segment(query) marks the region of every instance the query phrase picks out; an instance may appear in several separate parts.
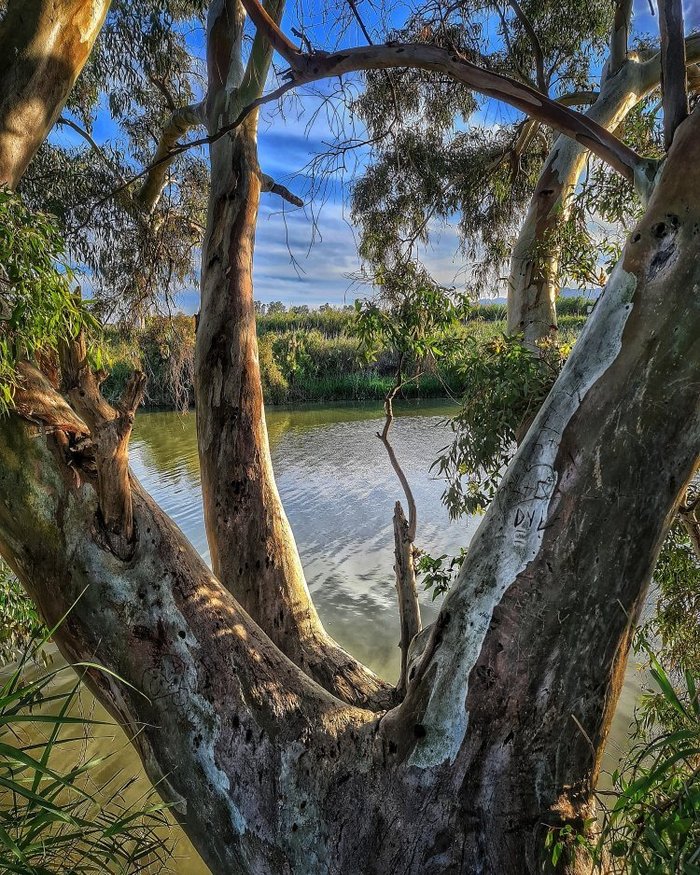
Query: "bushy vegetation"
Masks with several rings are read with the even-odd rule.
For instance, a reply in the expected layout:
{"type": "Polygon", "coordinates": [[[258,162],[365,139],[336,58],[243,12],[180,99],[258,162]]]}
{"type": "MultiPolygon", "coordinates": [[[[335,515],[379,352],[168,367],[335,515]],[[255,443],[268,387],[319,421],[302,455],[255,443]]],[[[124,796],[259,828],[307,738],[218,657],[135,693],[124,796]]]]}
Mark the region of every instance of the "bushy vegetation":
{"type": "Polygon", "coordinates": [[[70,269],[65,265],[63,238],[53,217],[29,209],[17,194],[0,187],[0,414],[5,413],[12,402],[16,385],[16,364],[21,359],[33,360],[37,355],[55,352],[61,340],[75,335],[81,330],[95,331],[97,325],[80,296],[70,269]]]}
{"type": "Polygon", "coordinates": [[[603,826],[598,842],[592,846],[592,856],[598,871],[626,875],[673,875],[700,872],[700,704],[698,700],[700,677],[697,670],[686,669],[682,677],[673,678],[674,672],[664,668],[646,639],[641,638],[639,645],[647,656],[655,688],[641,705],[632,745],[621,767],[613,774],[614,802],[604,809],[603,826]],[[654,716],[660,703],[669,716],[665,720],[654,716]]]}
{"type": "Polygon", "coordinates": [[[571,349],[571,342],[566,339],[567,332],[562,332],[562,338],[540,344],[537,355],[522,345],[518,337],[511,337],[501,334],[485,339],[468,336],[455,366],[460,378],[463,399],[459,413],[449,422],[454,436],[452,442],[433,466],[448,483],[443,497],[452,517],[479,512],[486,508],[495,493],[505,467],[554,383],[571,349]]]}
{"type": "Polygon", "coordinates": [[[34,604],[24,592],[9,568],[0,557],[0,617],[3,621],[0,625],[0,665],[7,663],[21,655],[26,649],[31,641],[41,632],[42,625],[34,604]]]}
{"type": "MultiPolygon", "coordinates": [[[[392,384],[401,351],[390,337],[367,342],[368,310],[354,307],[336,309],[327,305],[316,311],[303,306],[287,309],[279,303],[257,316],[259,352],[264,393],[267,404],[277,404],[339,400],[383,400],[392,384]]],[[[110,375],[104,386],[106,396],[116,399],[136,366],[147,374],[146,405],[159,408],[187,408],[192,402],[195,332],[194,316],[148,316],[140,328],[107,325],[104,355],[110,375]]],[[[456,323],[439,328],[439,335],[430,343],[446,352],[401,389],[401,398],[461,396],[469,385],[468,371],[471,352],[505,331],[505,306],[496,303],[472,305],[461,310],[456,323]]],[[[574,336],[584,323],[592,304],[586,298],[561,298],[561,332],[564,337],[574,336]]],[[[411,352],[403,363],[407,373],[417,373],[420,353],[411,352]]],[[[376,317],[382,311],[376,306],[371,311],[376,317]]]]}

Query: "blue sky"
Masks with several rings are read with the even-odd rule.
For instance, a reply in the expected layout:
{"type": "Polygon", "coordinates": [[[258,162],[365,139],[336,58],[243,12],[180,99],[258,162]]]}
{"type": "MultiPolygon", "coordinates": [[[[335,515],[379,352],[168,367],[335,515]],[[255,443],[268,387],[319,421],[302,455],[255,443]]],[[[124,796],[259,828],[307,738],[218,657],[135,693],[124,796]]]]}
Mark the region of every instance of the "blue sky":
{"type": "MultiPolygon", "coordinates": [[[[278,200],[270,195],[263,195],[258,231],[255,267],[256,296],[260,301],[281,300],[286,303],[316,305],[327,302],[340,305],[372,291],[366,286],[359,286],[350,279],[361,270],[348,208],[349,179],[338,178],[330,187],[326,204],[313,204],[318,211],[316,232],[310,209],[282,211],[278,200]]],[[[324,115],[307,132],[306,125],[315,104],[311,98],[304,98],[301,102],[306,110],[299,118],[291,111],[285,120],[276,119],[274,125],[262,120],[259,141],[261,167],[302,194],[308,181],[301,173],[305,165],[324,150],[324,142],[333,138],[324,115]]],[[[458,242],[454,227],[435,228],[430,247],[421,255],[436,278],[447,285],[463,285],[470,280],[471,270],[458,249],[458,242]]],[[[640,33],[658,33],[658,24],[650,12],[649,0],[634,0],[634,29],[640,33]]],[[[478,116],[479,123],[493,125],[513,117],[507,107],[489,102],[478,116]]],[[[687,31],[700,28],[700,0],[684,0],[687,31]]],[[[362,43],[362,35],[352,28],[345,37],[346,42],[362,43]]]]}
{"type": "MultiPolygon", "coordinates": [[[[264,171],[288,186],[308,202],[304,209],[295,209],[271,194],[263,194],[258,225],[255,264],[256,298],[263,302],[280,300],[287,304],[306,304],[313,307],[326,302],[341,306],[373,292],[371,288],[355,281],[361,267],[348,205],[352,167],[344,174],[334,174],[326,181],[323,191],[313,193],[308,165],[316,157],[324,153],[335,134],[332,114],[322,111],[314,115],[321,102],[309,94],[292,98],[285,104],[284,118],[273,108],[266,108],[261,117],[259,139],[260,163],[264,171]]],[[[460,252],[454,227],[434,226],[430,246],[420,255],[437,280],[447,285],[463,286],[469,282],[471,269],[460,252]]],[[[312,3],[303,6],[305,28],[316,45],[323,45],[328,21],[318,12],[320,4],[312,3]]],[[[649,0],[634,0],[634,29],[641,33],[657,33],[657,23],[650,13],[649,0]]],[[[495,125],[513,118],[512,110],[489,100],[474,119],[484,125],[495,125]]],[[[685,0],[686,25],[689,31],[700,27],[700,0],[685,0]]],[[[193,289],[180,292],[178,305],[188,312],[198,310],[198,292],[193,289]]],[[[344,44],[361,44],[364,40],[356,26],[351,26],[343,38],[344,44]]],[[[296,19],[295,4],[289,3],[284,25],[288,33],[296,19]]],[[[109,135],[109,121],[103,118],[98,121],[97,132],[109,135]]],[[[201,35],[193,37],[193,47],[200,52],[202,39],[201,35]]],[[[359,8],[370,10],[371,4],[361,3],[359,8]]],[[[366,20],[372,25],[371,12],[366,20]]]]}

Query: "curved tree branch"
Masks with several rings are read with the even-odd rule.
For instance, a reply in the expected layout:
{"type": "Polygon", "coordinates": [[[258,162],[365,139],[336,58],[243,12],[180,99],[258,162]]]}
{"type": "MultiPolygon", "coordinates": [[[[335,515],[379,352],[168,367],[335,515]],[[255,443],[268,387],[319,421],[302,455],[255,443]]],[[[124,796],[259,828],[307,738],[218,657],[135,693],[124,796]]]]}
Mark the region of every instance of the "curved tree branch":
{"type": "MultiPolygon", "coordinates": [[[[295,79],[262,96],[253,99],[243,107],[236,119],[219,127],[209,135],[172,148],[168,154],[154,161],[94,203],[91,209],[91,213],[112,198],[117,197],[127,188],[150,173],[164,163],[170,163],[174,158],[190,149],[210,145],[239,128],[248,116],[261,106],[278,100],[295,87],[332,75],[319,72],[318,76],[299,81],[295,79]]],[[[570,134],[568,128],[576,123],[576,117],[583,117],[580,113],[573,112],[565,130],[550,113],[546,115],[537,109],[536,100],[530,110],[522,109],[528,116],[576,139],[584,145],[587,138],[586,133],[600,131],[595,122],[590,120],[578,137],[570,134]]],[[[641,62],[634,61],[638,71],[640,92],[654,87],[660,80],[661,63],[659,52],[641,62]]],[[[640,186],[644,195],[648,192],[648,179],[656,171],[656,163],[647,161],[632,150],[626,150],[627,162],[640,171],[640,186]]],[[[700,61],[700,32],[687,37],[685,41],[686,59],[693,81],[699,79],[695,67],[700,61]]],[[[616,164],[606,158],[604,145],[597,150],[589,143],[587,147],[618,171],[616,164]]],[[[565,97],[550,102],[573,106],[579,104],[576,97],[565,97]]],[[[489,76],[515,85],[522,90],[528,87],[492,72],[489,76]]],[[[620,142],[613,134],[607,133],[603,140],[622,146],[620,142]]],[[[494,93],[494,97],[515,105],[507,96],[494,93]]],[[[618,170],[631,181],[634,174],[627,169],[618,170]]],[[[582,92],[582,103],[589,103],[588,96],[595,92],[582,92]]],[[[487,73],[479,67],[474,67],[477,72],[487,73]]],[[[476,85],[471,85],[477,92],[482,90],[476,85]]],[[[400,45],[383,48],[401,49],[400,45]]],[[[370,69],[360,65],[356,69],[370,69]]],[[[424,69],[440,69],[433,66],[424,69]]],[[[390,66],[399,67],[399,62],[390,66]]],[[[540,93],[531,89],[536,96],[540,93]]],[[[460,77],[454,76],[458,81],[462,81],[460,77]]],[[[406,66],[411,66],[410,59],[406,66]]]]}
{"type": "Polygon", "coordinates": [[[264,31],[273,46],[290,64],[287,83],[243,110],[243,117],[258,106],[278,98],[293,88],[322,79],[364,70],[410,67],[445,73],[457,81],[482,94],[505,102],[528,115],[575,139],[619,172],[632,183],[644,185],[653,173],[649,163],[611,133],[582,115],[560,104],[528,85],[479,67],[457,53],[433,45],[413,44],[393,44],[352,48],[331,53],[320,52],[304,54],[288,40],[257,0],[241,0],[252,21],[264,31]]]}
{"type": "Polygon", "coordinates": [[[410,516],[407,522],[400,502],[396,502],[393,520],[394,531],[395,579],[398,602],[401,635],[400,639],[401,659],[400,676],[396,687],[400,695],[405,694],[408,680],[408,656],[411,643],[422,628],[421,612],[417,594],[414,548],[417,528],[417,511],[415,499],[407,477],[397,458],[388,436],[394,419],[393,408],[393,401],[402,387],[417,377],[402,381],[402,369],[404,354],[400,353],[394,384],[385,397],[385,422],[381,432],[376,433],[385,448],[391,465],[404,491],[410,516]]]}
{"type": "Polygon", "coordinates": [[[142,209],[148,214],[152,213],[167,183],[167,172],[175,158],[180,153],[174,148],[181,137],[194,127],[205,126],[204,102],[179,108],[171,116],[161,133],[158,145],[153,162],[136,199],[142,209]]]}
{"type": "Polygon", "coordinates": [[[544,65],[544,55],[541,44],[532,24],[528,17],[517,0],[508,0],[508,3],[514,11],[518,20],[527,34],[533,50],[536,72],[536,79],[539,90],[544,94],[548,94],[548,87],[544,65]]]}

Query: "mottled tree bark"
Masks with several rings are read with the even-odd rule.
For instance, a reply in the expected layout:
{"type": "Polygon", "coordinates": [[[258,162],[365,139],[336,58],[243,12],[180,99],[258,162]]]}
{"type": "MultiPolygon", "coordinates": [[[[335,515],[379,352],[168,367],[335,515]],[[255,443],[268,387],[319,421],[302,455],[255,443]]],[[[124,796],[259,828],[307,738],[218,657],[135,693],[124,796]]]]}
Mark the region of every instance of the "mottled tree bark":
{"type": "Polygon", "coordinates": [[[14,188],[41,144],[58,118],[70,91],[90,54],[110,5],[110,0],[9,0],[8,9],[0,25],[0,184],[14,188]]]}
{"type": "MultiPolygon", "coordinates": [[[[387,705],[393,695],[389,687],[342,649],[325,632],[309,594],[297,548],[275,484],[265,422],[257,344],[252,269],[261,180],[256,144],[257,112],[233,134],[219,140],[211,146],[212,185],[202,263],[201,308],[197,332],[195,389],[197,402],[197,424],[205,519],[214,572],[283,651],[322,685],[348,702],[387,705]]],[[[209,91],[207,101],[208,124],[212,133],[237,116],[243,107],[261,93],[272,51],[255,48],[246,72],[238,64],[244,14],[238,2],[213,4],[209,20],[209,91]]],[[[284,3],[269,3],[271,14],[280,17],[284,3]]]]}
{"type": "MultiPolygon", "coordinates": [[[[417,681],[392,722],[411,714],[424,738],[410,753],[410,762],[420,768],[450,767],[460,778],[461,815],[483,839],[468,845],[482,868],[469,861],[454,871],[514,873],[539,871],[545,828],[569,822],[580,828],[592,810],[591,801],[605,741],[620,690],[629,646],[658,551],[697,463],[700,432],[700,378],[698,371],[700,313],[698,248],[700,169],[700,109],[680,126],[643,220],[635,229],[581,338],[508,470],[495,499],[472,542],[457,584],[446,598],[417,681]]],[[[564,871],[585,871],[585,860],[571,859],[564,871]]]]}
{"type": "MultiPolygon", "coordinates": [[[[700,167],[700,108],[680,126],[643,221],[636,227],[587,327],[510,467],[472,543],[458,581],[446,599],[402,704],[383,716],[342,703],[319,687],[281,653],[203,564],[182,535],[133,481],[134,554],[124,562],[104,543],[98,491],[89,470],[100,461],[87,444],[76,455],[74,441],[85,430],[46,383],[36,386],[42,403],[26,400],[26,409],[62,409],[63,437],[13,416],[0,422],[0,547],[51,623],[84,591],[58,635],[67,658],[96,660],[123,676],[136,690],[98,672],[91,674],[97,693],[129,728],[142,730],[135,740],[152,779],[166,776],[161,788],[214,873],[462,873],[466,875],[533,875],[546,867],[546,828],[570,824],[579,829],[590,814],[601,753],[618,695],[631,637],[660,544],[697,464],[700,433],[700,294],[698,247],[700,167]]],[[[587,870],[580,850],[559,869],[569,875],[587,870]]]]}

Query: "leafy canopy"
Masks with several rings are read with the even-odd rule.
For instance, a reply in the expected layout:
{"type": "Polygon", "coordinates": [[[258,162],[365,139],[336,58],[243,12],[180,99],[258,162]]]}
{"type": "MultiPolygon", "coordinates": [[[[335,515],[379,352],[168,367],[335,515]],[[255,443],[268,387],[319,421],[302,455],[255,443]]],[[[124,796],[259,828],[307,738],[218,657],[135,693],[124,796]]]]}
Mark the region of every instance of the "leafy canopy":
{"type": "Polygon", "coordinates": [[[17,194],[0,188],[0,413],[6,412],[11,404],[16,386],[16,365],[20,359],[31,359],[42,353],[56,351],[61,341],[74,336],[82,329],[94,334],[97,324],[76,289],[72,272],[66,264],[62,237],[54,217],[29,209],[17,194]]]}

